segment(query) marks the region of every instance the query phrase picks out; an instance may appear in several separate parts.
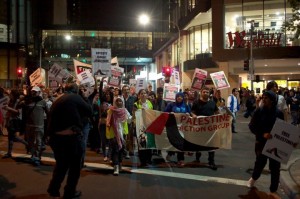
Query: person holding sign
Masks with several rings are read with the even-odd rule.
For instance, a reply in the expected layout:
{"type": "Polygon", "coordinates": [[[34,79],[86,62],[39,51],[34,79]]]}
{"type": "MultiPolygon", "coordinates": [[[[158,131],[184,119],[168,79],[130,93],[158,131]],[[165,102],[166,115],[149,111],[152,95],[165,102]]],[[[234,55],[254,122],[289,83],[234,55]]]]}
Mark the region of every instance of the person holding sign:
{"type": "Polygon", "coordinates": [[[249,124],[249,128],[253,134],[255,134],[256,138],[255,147],[256,159],[252,176],[249,180],[247,184],[249,188],[253,187],[255,182],[260,176],[269,158],[269,166],[271,173],[271,180],[270,191],[273,193],[277,191],[279,183],[280,169],[280,162],[277,161],[262,154],[263,149],[268,139],[272,138],[270,133],[274,125],[277,118],[284,120],[284,116],[282,111],[278,110],[277,105],[276,94],[272,91],[267,91],[263,93],[262,98],[263,106],[256,109],[251,120],[249,124]]]}

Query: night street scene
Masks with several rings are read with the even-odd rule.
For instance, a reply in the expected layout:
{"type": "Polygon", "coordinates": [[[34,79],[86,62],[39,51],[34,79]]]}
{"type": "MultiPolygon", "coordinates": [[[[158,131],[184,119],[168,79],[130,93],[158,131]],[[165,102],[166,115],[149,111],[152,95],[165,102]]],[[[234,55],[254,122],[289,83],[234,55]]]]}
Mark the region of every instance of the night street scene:
{"type": "Polygon", "coordinates": [[[0,199],[72,199],[125,198],[132,199],[149,198],[191,199],[195,198],[212,199],[218,198],[239,199],[300,199],[300,0],[48,0],[0,0],[0,199]]]}

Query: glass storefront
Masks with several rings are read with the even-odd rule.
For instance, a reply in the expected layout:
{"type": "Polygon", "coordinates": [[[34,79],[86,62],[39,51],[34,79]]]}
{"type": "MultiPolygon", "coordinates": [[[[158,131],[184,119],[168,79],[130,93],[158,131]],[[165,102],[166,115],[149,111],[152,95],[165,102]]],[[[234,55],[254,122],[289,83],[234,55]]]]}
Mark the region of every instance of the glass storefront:
{"type": "Polygon", "coordinates": [[[92,48],[109,48],[116,51],[119,50],[127,50],[152,51],[152,32],[133,32],[111,31],[100,31],[68,30],[43,30],[43,39],[44,49],[48,52],[46,56],[54,56],[56,55],[49,53],[53,50],[77,50],[88,51],[92,48]]]}
{"type": "Polygon", "coordinates": [[[261,1],[247,0],[225,0],[225,40],[224,49],[239,48],[245,48],[249,47],[250,37],[251,36],[250,31],[252,25],[253,29],[253,33],[252,35],[254,43],[254,48],[285,46],[290,46],[297,45],[297,43],[291,42],[295,32],[287,31],[282,31],[283,23],[292,17],[292,9],[289,5],[286,0],[265,0],[261,1]]]}
{"type": "Polygon", "coordinates": [[[194,26],[188,29],[188,58],[191,59],[196,59],[198,55],[204,54],[208,54],[212,52],[212,24],[210,23],[206,24],[203,24],[198,26],[194,26]]]}

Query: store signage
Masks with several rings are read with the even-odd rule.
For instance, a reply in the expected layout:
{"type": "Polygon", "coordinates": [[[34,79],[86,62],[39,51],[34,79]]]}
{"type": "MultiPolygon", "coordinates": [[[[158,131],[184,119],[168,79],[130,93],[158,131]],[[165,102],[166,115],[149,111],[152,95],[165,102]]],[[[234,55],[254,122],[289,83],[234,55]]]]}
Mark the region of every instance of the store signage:
{"type": "MultiPolygon", "coordinates": [[[[253,39],[253,47],[258,47],[256,48],[265,47],[276,47],[280,46],[280,44],[282,33],[256,33],[252,35],[253,39]]],[[[245,29],[244,31],[241,32],[237,31],[234,33],[230,32],[226,33],[228,37],[229,43],[229,48],[250,48],[250,33],[246,33],[245,29]]]]}

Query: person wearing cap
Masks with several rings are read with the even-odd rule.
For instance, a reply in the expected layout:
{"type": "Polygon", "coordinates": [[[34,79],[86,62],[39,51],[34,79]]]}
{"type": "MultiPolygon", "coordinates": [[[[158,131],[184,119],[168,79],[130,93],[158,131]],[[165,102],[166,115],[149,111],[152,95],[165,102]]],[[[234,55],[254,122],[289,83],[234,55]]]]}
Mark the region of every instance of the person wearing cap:
{"type": "Polygon", "coordinates": [[[254,169],[252,175],[247,184],[248,188],[252,188],[260,176],[268,160],[269,160],[269,168],[271,172],[271,182],[270,189],[271,193],[275,193],[278,190],[280,171],[280,162],[277,161],[262,154],[263,149],[268,139],[272,138],[271,134],[270,134],[273,127],[277,118],[282,119],[283,121],[284,117],[283,112],[277,108],[277,102],[276,93],[270,90],[264,92],[262,96],[263,106],[256,109],[251,120],[249,124],[249,128],[251,132],[255,135],[256,139],[255,146],[256,160],[254,165],[254,169]]]}
{"type": "Polygon", "coordinates": [[[48,107],[46,102],[41,96],[41,91],[40,87],[36,86],[33,86],[30,93],[29,97],[26,98],[23,105],[25,113],[25,119],[26,123],[25,132],[27,133],[28,145],[29,152],[31,152],[32,158],[32,162],[35,166],[39,166],[40,164],[42,152],[42,142],[44,135],[44,113],[48,114],[48,107]]]}

